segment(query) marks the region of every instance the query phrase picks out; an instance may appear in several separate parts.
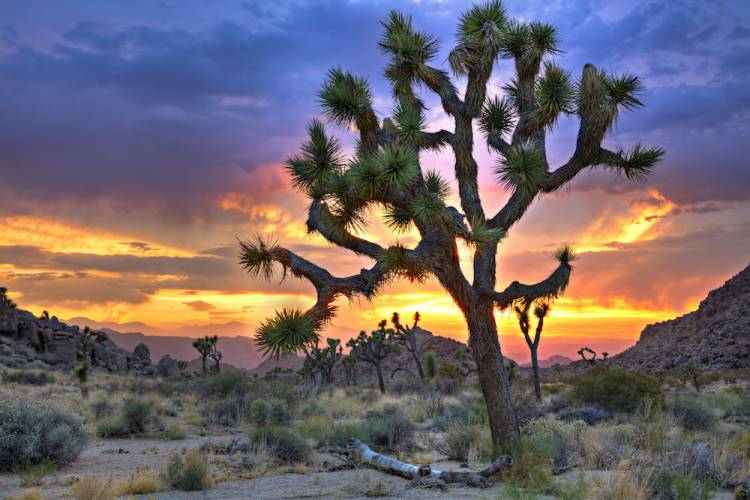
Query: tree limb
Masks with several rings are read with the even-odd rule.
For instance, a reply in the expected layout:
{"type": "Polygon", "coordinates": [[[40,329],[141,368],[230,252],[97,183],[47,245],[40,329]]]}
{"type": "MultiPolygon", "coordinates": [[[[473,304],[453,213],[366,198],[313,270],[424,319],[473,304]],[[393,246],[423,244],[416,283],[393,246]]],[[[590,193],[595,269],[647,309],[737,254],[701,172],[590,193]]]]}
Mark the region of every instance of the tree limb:
{"type": "Polygon", "coordinates": [[[307,225],[309,231],[317,231],[333,244],[346,248],[360,255],[365,255],[375,259],[384,251],[383,247],[377,244],[353,235],[345,231],[335,230],[329,227],[325,224],[324,219],[331,216],[330,212],[324,202],[317,200],[312,202],[309,211],[307,225]]]}
{"type": "Polygon", "coordinates": [[[485,294],[492,298],[493,300],[500,309],[505,309],[516,301],[522,301],[525,303],[529,303],[539,299],[551,299],[555,298],[563,292],[567,286],[572,268],[569,263],[561,263],[556,269],[548,278],[535,284],[524,284],[517,281],[512,282],[506,289],[501,292],[490,290],[483,290],[485,294]]]}

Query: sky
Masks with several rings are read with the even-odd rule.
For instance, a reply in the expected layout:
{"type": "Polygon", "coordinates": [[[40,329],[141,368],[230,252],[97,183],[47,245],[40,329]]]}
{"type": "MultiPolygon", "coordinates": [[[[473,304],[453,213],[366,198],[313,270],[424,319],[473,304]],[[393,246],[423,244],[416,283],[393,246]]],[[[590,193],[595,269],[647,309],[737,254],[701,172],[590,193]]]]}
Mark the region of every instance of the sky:
{"type": "MultiPolygon", "coordinates": [[[[315,290],[305,281],[266,282],[248,277],[238,265],[238,240],[263,234],[340,275],[355,273],[371,263],[305,232],[306,198],[292,189],[283,164],[305,138],[305,124],[322,114],[316,95],[329,67],[345,68],[370,80],[379,119],[392,115],[391,90],[382,73],[387,61],[377,48],[381,20],[395,7],[412,16],[416,27],[442,40],[437,64],[446,68],[458,17],[468,4],[456,1],[243,1],[181,0],[79,1],[3,0],[0,9],[0,281],[21,308],[102,322],[141,323],[166,330],[238,322],[237,334],[251,335],[258,323],[282,306],[310,307],[315,290]]],[[[499,288],[514,280],[537,282],[555,269],[550,253],[564,241],[580,252],[569,288],[546,321],[540,356],[573,355],[583,344],[614,353],[634,343],[644,325],[690,312],[709,291],[750,263],[750,4],[745,0],[699,1],[507,0],[508,14],[524,21],[540,20],[557,26],[563,52],[555,60],[575,76],[587,62],[612,72],[633,72],[645,79],[644,108],[623,114],[604,144],[613,148],[638,143],[665,148],[666,156],[648,182],[632,183],[592,168],[560,192],[537,200],[500,246],[498,261],[499,288]]],[[[398,310],[404,316],[420,310],[425,329],[462,340],[466,338],[464,319],[436,282],[418,286],[395,282],[373,301],[344,302],[326,335],[348,337],[398,310]]],[[[492,173],[498,160],[476,133],[483,206],[494,214],[509,196],[492,173]]],[[[550,164],[563,164],[573,151],[577,119],[565,117],[548,138],[550,164]]],[[[523,360],[527,356],[517,325],[508,312],[497,313],[505,353],[523,360]]],[[[429,130],[453,127],[433,96],[425,94],[429,130]]],[[[512,75],[512,61],[498,60],[488,93],[498,96],[512,75]]],[[[422,168],[434,167],[453,180],[451,153],[422,154],[422,168]]],[[[380,242],[396,242],[374,213],[364,235],[380,242]]],[[[331,124],[327,127],[352,152],[355,137],[331,124]]],[[[399,237],[404,244],[415,244],[414,233],[399,237]]],[[[455,182],[451,201],[458,206],[455,182]]]]}

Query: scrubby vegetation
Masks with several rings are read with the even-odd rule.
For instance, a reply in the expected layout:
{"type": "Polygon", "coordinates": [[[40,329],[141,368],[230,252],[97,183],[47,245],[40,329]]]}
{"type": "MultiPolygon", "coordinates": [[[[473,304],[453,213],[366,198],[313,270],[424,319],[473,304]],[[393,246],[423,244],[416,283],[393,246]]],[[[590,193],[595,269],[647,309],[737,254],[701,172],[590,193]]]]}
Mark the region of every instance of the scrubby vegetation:
{"type": "Polygon", "coordinates": [[[10,470],[20,466],[39,464],[45,461],[60,465],[68,464],[77,458],[88,438],[79,418],[57,407],[45,402],[21,397],[10,397],[2,396],[0,400],[0,470],[10,470]]]}

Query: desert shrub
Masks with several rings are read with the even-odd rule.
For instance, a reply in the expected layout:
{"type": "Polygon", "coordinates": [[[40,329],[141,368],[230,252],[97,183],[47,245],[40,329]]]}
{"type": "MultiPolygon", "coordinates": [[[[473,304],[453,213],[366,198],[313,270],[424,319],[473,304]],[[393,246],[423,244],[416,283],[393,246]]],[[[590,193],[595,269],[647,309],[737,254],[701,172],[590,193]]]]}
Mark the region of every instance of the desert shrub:
{"type": "Polygon", "coordinates": [[[727,451],[729,455],[734,455],[743,460],[750,460],[750,431],[743,431],[732,436],[727,443],[727,451]]]}
{"type": "Polygon", "coordinates": [[[208,391],[210,396],[223,398],[233,394],[242,394],[248,392],[248,382],[247,378],[242,372],[236,371],[227,371],[209,376],[206,381],[208,391]]]}
{"type": "Polygon", "coordinates": [[[333,423],[331,419],[324,415],[315,415],[307,418],[300,424],[299,431],[305,436],[311,439],[317,443],[325,442],[333,427],[333,423]]]}
{"type": "Polygon", "coordinates": [[[57,468],[54,463],[53,463],[45,459],[40,462],[35,464],[29,464],[21,466],[18,471],[20,482],[20,486],[25,488],[30,487],[43,486],[45,477],[56,472],[57,468]]]}
{"type": "Polygon", "coordinates": [[[663,403],[664,395],[661,382],[656,377],[637,371],[630,372],[623,370],[597,366],[588,370],[586,374],[575,379],[571,395],[574,401],[590,405],[599,405],[611,411],[617,411],[631,413],[636,411],[645,401],[650,400],[656,403],[663,403]]]}
{"type": "Polygon", "coordinates": [[[92,475],[87,475],[82,477],[71,486],[69,493],[74,500],[111,500],[115,498],[115,494],[111,480],[109,478],[99,477],[92,475]]]}
{"type": "Polygon", "coordinates": [[[265,444],[272,454],[283,463],[305,462],[309,457],[311,450],[309,445],[305,439],[292,429],[278,426],[266,426],[255,429],[251,435],[251,440],[256,446],[265,444]]]}
{"type": "Polygon", "coordinates": [[[641,406],[633,417],[632,422],[635,426],[636,430],[638,445],[646,450],[655,451],[662,451],[667,445],[671,424],[662,411],[660,406],[648,400],[641,406]]]}
{"type": "Polygon", "coordinates": [[[77,458],[89,438],[81,424],[80,419],[46,402],[17,397],[1,397],[0,402],[0,470],[9,470],[23,464],[37,464],[45,460],[58,465],[69,464],[77,458]]]}
{"type": "Polygon", "coordinates": [[[428,351],[424,356],[424,365],[426,376],[431,379],[435,378],[437,374],[437,362],[435,354],[433,351],[428,351]]]}
{"type": "Polygon", "coordinates": [[[97,421],[106,416],[110,416],[114,414],[115,410],[114,406],[105,400],[98,400],[91,405],[91,409],[94,415],[95,420],[97,421]]]}
{"type": "Polygon", "coordinates": [[[567,408],[559,411],[558,416],[559,419],[565,421],[573,421],[580,420],[589,425],[594,425],[612,418],[613,416],[610,412],[602,407],[593,405],[576,408],[567,408]]]}
{"type": "Polygon", "coordinates": [[[467,426],[457,425],[448,429],[446,434],[444,443],[439,447],[439,451],[447,456],[449,459],[463,462],[467,461],[469,452],[472,448],[478,446],[480,439],[480,431],[478,427],[474,426],[467,426]]]}
{"type": "Polygon", "coordinates": [[[672,412],[681,425],[688,430],[699,430],[708,431],[714,428],[719,419],[712,409],[708,408],[701,400],[693,398],[681,398],[674,401],[672,405],[672,412]]]}
{"type": "Polygon", "coordinates": [[[638,470],[633,471],[624,471],[610,475],[608,479],[600,488],[595,498],[602,500],[647,500],[651,498],[650,475],[644,471],[638,470]]]}
{"type": "Polygon", "coordinates": [[[186,438],[187,434],[185,430],[178,424],[173,424],[168,427],[164,433],[164,437],[169,440],[182,440],[186,438]]]}
{"type": "Polygon", "coordinates": [[[432,423],[433,428],[444,431],[454,426],[468,425],[470,420],[470,409],[463,405],[452,404],[447,406],[446,406],[441,415],[436,416],[433,420],[432,423]]]}
{"type": "MultiPolygon", "coordinates": [[[[546,407],[537,401],[534,396],[530,391],[513,391],[515,392],[512,403],[519,425],[523,425],[532,421],[543,417],[546,413],[546,407]]],[[[512,389],[516,389],[517,384],[512,389]]]]}
{"type": "Polygon", "coordinates": [[[125,437],[129,435],[129,430],[123,421],[120,415],[111,415],[103,417],[97,422],[96,431],[97,436],[105,438],[121,437],[125,437]]]}
{"type": "Polygon", "coordinates": [[[398,395],[420,393],[425,389],[425,384],[417,377],[404,377],[396,376],[389,384],[388,388],[390,393],[396,394],[398,395]]]}
{"type": "Polygon", "coordinates": [[[151,420],[153,411],[151,403],[141,398],[132,398],[124,401],[120,411],[122,422],[127,429],[129,433],[141,433],[145,432],[148,425],[151,420]]]}
{"type": "Polygon", "coordinates": [[[458,367],[452,364],[448,363],[440,363],[437,370],[437,376],[441,378],[446,378],[462,380],[463,378],[463,374],[462,370],[458,367]]]}
{"type": "Polygon", "coordinates": [[[210,468],[206,454],[196,448],[187,453],[184,459],[179,455],[175,453],[170,457],[166,467],[161,475],[163,482],[171,488],[186,491],[198,491],[206,489],[210,487],[212,483],[210,468]]]}
{"type": "Polygon", "coordinates": [[[291,418],[291,414],[290,407],[286,400],[282,399],[271,399],[271,411],[270,413],[273,424],[284,424],[289,422],[291,418]]]}
{"type": "Polygon", "coordinates": [[[699,441],[684,446],[679,454],[679,464],[683,472],[699,480],[708,480],[717,482],[721,479],[721,475],[718,466],[716,454],[712,447],[704,441],[699,441]]]}
{"type": "Polygon", "coordinates": [[[680,471],[672,471],[665,469],[661,469],[653,475],[650,482],[651,492],[654,498],[658,500],[666,500],[699,499],[708,498],[709,493],[702,483],[691,478],[680,471]]]}
{"type": "Polygon", "coordinates": [[[460,379],[450,378],[444,378],[440,377],[435,380],[435,388],[441,393],[447,395],[455,395],[461,390],[462,386],[462,382],[460,379]]]}
{"type": "Polygon", "coordinates": [[[230,398],[211,401],[203,407],[202,412],[209,422],[224,426],[230,426],[239,422],[248,412],[244,397],[237,398],[231,397],[230,398]]]}
{"type": "Polygon", "coordinates": [[[427,418],[433,418],[442,414],[445,409],[444,402],[440,395],[434,392],[429,392],[420,396],[419,400],[419,404],[424,413],[427,418]]]}
{"type": "Polygon", "coordinates": [[[503,451],[510,454],[513,458],[513,463],[506,477],[513,483],[535,490],[552,486],[552,459],[551,455],[552,449],[548,440],[541,435],[522,433],[519,437],[505,444],[503,451]]]}
{"type": "Polygon", "coordinates": [[[382,412],[370,415],[366,418],[365,423],[369,430],[369,437],[372,444],[388,450],[395,450],[408,449],[411,445],[415,428],[414,424],[407,414],[395,408],[385,408],[382,412]]]}
{"type": "Polygon", "coordinates": [[[301,417],[306,418],[317,416],[326,415],[326,410],[320,402],[316,399],[312,399],[307,401],[301,406],[299,411],[301,417]]]}
{"type": "Polygon", "coordinates": [[[326,444],[337,446],[345,446],[352,438],[356,438],[364,442],[369,442],[369,428],[363,423],[346,423],[344,424],[339,424],[334,426],[326,437],[326,444]]]}
{"type": "Polygon", "coordinates": [[[55,379],[53,375],[45,371],[17,370],[19,371],[4,371],[1,376],[3,384],[10,384],[33,385],[40,386],[55,382],[55,379]]]}
{"type": "Polygon", "coordinates": [[[132,474],[126,479],[115,484],[113,489],[116,496],[121,497],[133,495],[146,495],[160,492],[164,490],[164,486],[159,474],[153,471],[139,471],[132,474]]]}

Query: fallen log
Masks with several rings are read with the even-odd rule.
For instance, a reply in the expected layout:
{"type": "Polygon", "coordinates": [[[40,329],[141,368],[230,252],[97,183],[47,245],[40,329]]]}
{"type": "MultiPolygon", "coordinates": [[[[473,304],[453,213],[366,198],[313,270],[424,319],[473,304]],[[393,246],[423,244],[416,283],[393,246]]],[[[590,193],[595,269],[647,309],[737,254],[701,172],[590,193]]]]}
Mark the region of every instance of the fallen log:
{"type": "Polygon", "coordinates": [[[419,465],[407,463],[375,452],[367,445],[358,439],[353,437],[350,444],[356,458],[360,464],[368,465],[383,472],[411,479],[414,486],[430,486],[443,484],[454,484],[459,483],[467,486],[484,488],[488,485],[490,477],[512,466],[512,458],[508,455],[501,456],[486,468],[480,471],[443,471],[433,468],[428,465],[419,465]]]}

